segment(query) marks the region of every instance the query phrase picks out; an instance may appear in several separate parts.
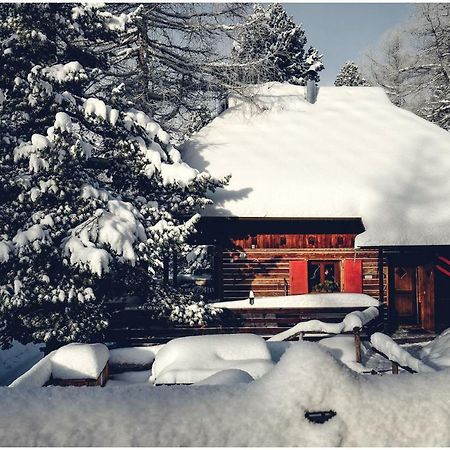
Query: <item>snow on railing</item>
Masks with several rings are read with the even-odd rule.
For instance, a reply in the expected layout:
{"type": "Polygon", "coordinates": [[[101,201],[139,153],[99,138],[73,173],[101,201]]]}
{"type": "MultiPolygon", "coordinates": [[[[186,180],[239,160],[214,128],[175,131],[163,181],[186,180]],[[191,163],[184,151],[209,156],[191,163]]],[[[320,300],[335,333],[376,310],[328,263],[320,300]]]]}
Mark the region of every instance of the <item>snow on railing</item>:
{"type": "Polygon", "coordinates": [[[435,369],[426,364],[419,359],[413,356],[407,351],[401,347],[390,337],[382,333],[378,332],[371,335],[370,341],[373,348],[384,355],[388,359],[399,366],[393,365],[393,373],[398,373],[398,367],[408,368],[415,372],[421,373],[428,372],[434,372],[435,369]]]}
{"type": "Polygon", "coordinates": [[[27,371],[11,383],[8,387],[34,388],[43,386],[50,380],[52,373],[52,365],[51,360],[56,351],[53,351],[47,355],[27,371]]]}
{"type": "Polygon", "coordinates": [[[338,323],[329,323],[318,320],[312,320],[299,323],[290,329],[275,335],[268,339],[270,341],[284,341],[288,339],[293,338],[303,333],[309,332],[320,333],[339,334],[345,332],[352,332],[356,329],[360,329],[365,325],[379,316],[379,311],[376,307],[372,306],[362,311],[353,311],[346,315],[342,321],[338,323]]]}

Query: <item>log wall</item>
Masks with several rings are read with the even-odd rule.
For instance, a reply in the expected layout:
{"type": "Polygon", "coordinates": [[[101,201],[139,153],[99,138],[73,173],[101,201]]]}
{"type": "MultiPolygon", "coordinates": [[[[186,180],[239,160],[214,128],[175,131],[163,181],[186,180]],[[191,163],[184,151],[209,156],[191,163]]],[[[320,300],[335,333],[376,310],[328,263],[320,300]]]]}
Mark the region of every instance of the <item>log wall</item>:
{"type": "MultiPolygon", "coordinates": [[[[353,248],[355,235],[341,235],[287,235],[282,239],[283,235],[261,235],[244,239],[235,239],[233,247],[221,251],[222,256],[219,271],[222,281],[221,296],[224,300],[243,299],[248,297],[249,290],[253,290],[256,296],[281,296],[290,294],[289,275],[289,261],[296,260],[333,260],[341,262],[345,259],[350,259],[354,258],[362,260],[363,292],[378,299],[379,293],[378,250],[357,250],[353,248]],[[280,243],[287,247],[280,249],[280,243]]],[[[385,266],[384,287],[384,300],[387,301],[387,269],[385,266]]]]}

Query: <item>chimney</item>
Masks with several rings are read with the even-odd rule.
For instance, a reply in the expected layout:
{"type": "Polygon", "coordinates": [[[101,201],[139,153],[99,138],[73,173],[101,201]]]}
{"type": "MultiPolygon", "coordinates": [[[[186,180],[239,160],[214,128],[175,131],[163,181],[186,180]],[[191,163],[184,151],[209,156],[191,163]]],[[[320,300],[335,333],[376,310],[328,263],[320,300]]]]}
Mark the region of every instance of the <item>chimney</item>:
{"type": "Polygon", "coordinates": [[[316,83],[313,79],[308,78],[306,84],[306,99],[309,103],[313,104],[316,102],[318,93],[318,89],[319,89],[316,83]]]}

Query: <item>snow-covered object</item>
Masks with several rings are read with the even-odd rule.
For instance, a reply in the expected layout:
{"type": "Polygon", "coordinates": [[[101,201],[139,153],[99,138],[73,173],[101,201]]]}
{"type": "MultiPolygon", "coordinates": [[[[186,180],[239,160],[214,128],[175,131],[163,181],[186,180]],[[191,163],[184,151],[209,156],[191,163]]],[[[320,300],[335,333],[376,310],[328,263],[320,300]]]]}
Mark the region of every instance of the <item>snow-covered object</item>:
{"type": "Polygon", "coordinates": [[[143,347],[137,347],[121,348],[111,349],[110,352],[109,363],[112,365],[141,365],[143,366],[151,364],[154,360],[157,353],[162,348],[164,344],[163,345],[159,345],[143,347]]]}
{"type": "Polygon", "coordinates": [[[119,111],[104,103],[101,99],[94,98],[90,98],[85,101],[84,106],[84,111],[86,116],[93,116],[101,119],[108,122],[114,127],[119,117],[119,111]]]}
{"type": "Polygon", "coordinates": [[[215,204],[204,212],[211,216],[317,218],[362,218],[366,231],[356,237],[356,246],[385,245],[450,245],[450,208],[445,207],[450,194],[450,137],[449,133],[409,112],[393,106],[381,88],[363,87],[321,87],[316,101],[313,105],[306,101],[304,87],[277,83],[268,83],[258,86],[248,102],[237,99],[230,101],[230,107],[186,142],[182,148],[183,160],[193,167],[204,168],[212,173],[220,174],[231,173],[232,177],[228,186],[215,192],[211,197],[215,204]]]}
{"type": "Polygon", "coordinates": [[[157,354],[152,367],[152,376],[150,380],[157,384],[190,383],[195,383],[225,369],[238,369],[246,371],[255,379],[259,378],[270,370],[273,366],[270,354],[264,339],[259,336],[250,334],[239,334],[229,335],[197,336],[178,338],[167,343],[157,354]]]}
{"type": "Polygon", "coordinates": [[[441,334],[428,344],[423,347],[420,353],[420,358],[424,363],[429,365],[438,369],[444,369],[450,367],[450,328],[442,332],[441,334]]]}
{"type": "Polygon", "coordinates": [[[344,335],[340,335],[338,336],[329,337],[321,339],[318,343],[323,347],[337,359],[353,370],[359,373],[370,371],[364,364],[369,357],[370,353],[370,345],[362,340],[361,345],[361,349],[362,363],[356,363],[355,341],[354,336],[344,335]]]}
{"type": "Polygon", "coordinates": [[[38,388],[43,386],[46,382],[50,380],[52,373],[52,359],[55,353],[55,350],[47,355],[39,361],[34,365],[29,370],[19,377],[12,382],[8,387],[21,388],[38,388]]]}
{"type": "Polygon", "coordinates": [[[342,321],[338,323],[329,323],[318,320],[311,320],[299,323],[293,327],[269,338],[269,341],[282,341],[299,334],[303,332],[312,332],[336,334],[353,331],[356,328],[361,328],[379,315],[379,310],[375,307],[372,306],[363,311],[353,311],[346,315],[342,321]]]}
{"type": "Polygon", "coordinates": [[[379,306],[379,301],[372,297],[366,294],[340,293],[319,293],[315,294],[308,294],[284,296],[262,297],[255,297],[253,306],[246,300],[239,300],[211,303],[211,306],[230,309],[254,308],[252,309],[265,308],[332,308],[341,307],[345,308],[354,307],[360,307],[379,306]]]}
{"type": "Polygon", "coordinates": [[[55,352],[51,359],[52,367],[52,372],[53,378],[60,379],[97,379],[108,361],[109,357],[109,349],[103,344],[89,344],[73,343],[62,347],[55,352]]]}
{"type": "Polygon", "coordinates": [[[406,350],[401,347],[388,336],[382,333],[375,333],[371,336],[370,341],[373,347],[388,357],[392,361],[396,362],[401,366],[405,366],[410,368],[417,372],[433,372],[435,369],[413,356],[406,350]]]}
{"type": "Polygon", "coordinates": [[[253,378],[248,372],[238,369],[228,369],[216,373],[194,384],[197,385],[229,385],[241,383],[249,383],[255,380],[253,378]]]}
{"type": "Polygon", "coordinates": [[[5,446],[90,446],[239,447],[353,447],[418,446],[429,447],[450,445],[450,392],[450,371],[392,377],[365,376],[354,373],[315,343],[300,343],[289,348],[274,369],[264,377],[251,383],[226,386],[193,386],[155,387],[143,384],[109,387],[102,389],[64,389],[56,387],[28,390],[0,388],[0,442],[5,446]],[[321,425],[311,423],[305,416],[305,412],[324,411],[334,410],[337,415],[321,425]]]}
{"type": "Polygon", "coordinates": [[[81,78],[86,78],[86,74],[82,65],[77,61],[73,61],[65,64],[56,64],[52,66],[43,69],[43,74],[53,81],[60,83],[64,83],[80,79],[81,78]]]}

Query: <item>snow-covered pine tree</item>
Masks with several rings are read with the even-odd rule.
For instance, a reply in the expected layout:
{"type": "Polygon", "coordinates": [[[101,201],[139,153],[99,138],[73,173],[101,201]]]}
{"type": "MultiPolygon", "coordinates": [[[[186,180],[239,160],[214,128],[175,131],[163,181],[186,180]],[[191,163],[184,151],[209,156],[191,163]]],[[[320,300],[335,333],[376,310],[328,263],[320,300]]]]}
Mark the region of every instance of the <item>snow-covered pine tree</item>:
{"type": "Polygon", "coordinates": [[[367,83],[365,79],[359,69],[357,65],[352,61],[348,61],[343,66],[338,74],[334,83],[335,86],[365,86],[367,83]]]}
{"type": "Polygon", "coordinates": [[[240,78],[250,84],[271,81],[290,82],[288,83],[303,85],[308,78],[319,81],[319,73],[324,67],[321,60],[322,56],[315,48],[311,47],[307,50],[305,48],[307,41],[302,25],[296,25],[292,17],[288,15],[280,3],[270,4],[267,8],[260,5],[256,5],[253,12],[241,26],[236,34],[235,41],[232,51],[233,59],[238,63],[258,62],[255,66],[255,72],[250,71],[248,65],[239,74],[240,78]],[[265,62],[265,69],[261,70],[262,62],[265,62]]]}
{"type": "MultiPolygon", "coordinates": [[[[91,96],[96,80],[108,70],[110,50],[121,37],[122,30],[133,26],[133,14],[116,16],[92,4],[83,5],[59,4],[1,4],[0,12],[0,183],[4,188],[0,196],[0,345],[8,346],[14,338],[22,342],[38,341],[50,344],[96,340],[108,324],[104,302],[115,296],[137,295],[147,298],[161,296],[160,276],[165,255],[184,246],[198,219],[195,209],[210,202],[204,194],[223,183],[204,172],[200,173],[183,162],[178,151],[170,142],[170,137],[159,125],[143,112],[120,104],[120,87],[109,95],[114,103],[108,104],[106,92],[103,98],[91,96]]],[[[197,307],[192,315],[191,299],[178,296],[182,306],[172,319],[187,315],[191,322],[202,321],[207,308],[197,307]]],[[[155,313],[173,314],[168,306],[154,303],[155,313]]]]}

